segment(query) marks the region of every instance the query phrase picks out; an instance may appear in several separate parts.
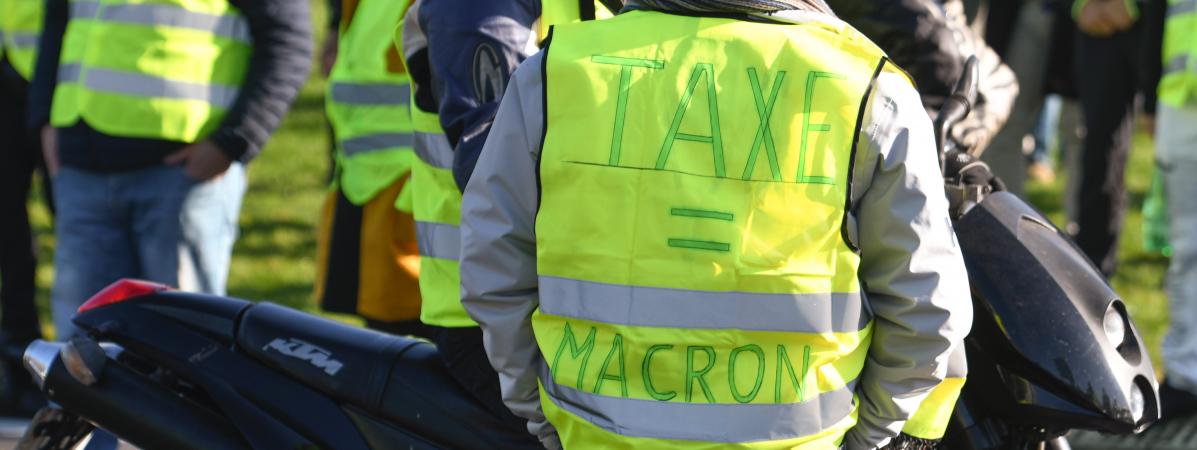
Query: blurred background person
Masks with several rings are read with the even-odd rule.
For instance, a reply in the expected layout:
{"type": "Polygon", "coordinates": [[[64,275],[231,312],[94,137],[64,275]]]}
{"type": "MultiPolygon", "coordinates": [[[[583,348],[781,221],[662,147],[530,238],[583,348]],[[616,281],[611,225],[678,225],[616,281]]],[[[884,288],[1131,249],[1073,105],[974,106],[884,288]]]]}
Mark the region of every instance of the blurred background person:
{"type": "Polygon", "coordinates": [[[1197,0],[1152,0],[1144,11],[1144,45],[1142,66],[1147,70],[1143,87],[1147,95],[1158,92],[1154,118],[1147,120],[1150,129],[1154,129],[1157,167],[1163,175],[1167,200],[1172,254],[1166,282],[1166,288],[1170,309],[1170,327],[1163,344],[1163,360],[1165,364],[1166,378],[1160,388],[1161,413],[1164,420],[1197,413],[1197,232],[1197,180],[1192,175],[1197,172],[1197,0]]]}
{"type": "Polygon", "coordinates": [[[422,296],[421,322],[435,328],[436,343],[445,366],[456,381],[498,417],[511,426],[510,441],[495,446],[499,448],[525,447],[538,448],[540,443],[526,432],[527,421],[512,414],[502,402],[498,378],[483,348],[482,333],[477,323],[467,314],[461,302],[461,283],[459,274],[461,193],[470,178],[513,70],[532,53],[547,36],[550,25],[612,16],[613,11],[599,1],[553,0],[423,0],[413,5],[404,19],[402,46],[415,91],[412,113],[416,132],[416,156],[412,171],[413,199],[421,259],[420,281],[422,296]]]}
{"type": "MultiPolygon", "coordinates": [[[[991,149],[984,154],[983,160],[989,164],[995,175],[1001,177],[1009,191],[1020,196],[1025,196],[1024,186],[1027,175],[1029,149],[1025,143],[1027,135],[1033,132],[1044,110],[1046,69],[1052,45],[1046,45],[1051,42],[1054,20],[1054,5],[1048,0],[1025,0],[1019,6],[1017,1],[1007,5],[1004,9],[1017,11],[1012,26],[1006,29],[1006,36],[996,36],[1003,27],[993,27],[988,39],[996,48],[999,43],[1004,51],[1001,55],[1016,77],[1019,89],[1008,120],[994,138],[991,149]]],[[[990,16],[991,22],[998,17],[990,16]]]]}
{"type": "MultiPolygon", "coordinates": [[[[35,63],[37,46],[43,19],[43,2],[39,0],[0,0],[0,358],[8,375],[0,384],[0,415],[31,416],[42,402],[40,395],[22,371],[21,356],[27,343],[42,337],[35,302],[36,249],[27,206],[34,171],[40,168],[46,181],[40,146],[36,134],[27,132],[24,125],[28,104],[28,88],[35,63]]],[[[43,192],[48,194],[49,183],[43,183],[43,192]]]]}
{"type": "Polygon", "coordinates": [[[337,57],[330,71],[325,108],[336,140],[334,179],[324,205],[318,241],[316,296],[324,310],[362,316],[370,328],[395,334],[415,335],[432,338],[419,319],[421,299],[419,288],[419,261],[409,185],[412,159],[413,130],[409,106],[411,90],[408,74],[394,42],[394,33],[408,5],[408,1],[382,0],[344,0],[340,38],[334,39],[335,50],[324,49],[324,57],[333,52],[337,57]]]}
{"type": "Polygon", "coordinates": [[[1086,131],[1081,158],[1080,183],[1076,198],[1077,218],[1076,243],[1108,278],[1117,268],[1119,238],[1127,206],[1125,182],[1125,170],[1134,130],[1135,99],[1144,75],[1138,59],[1142,29],[1139,16],[1143,1],[1111,0],[1075,0],[1072,11],[1079,30],[1076,36],[1076,79],[1086,131]]]}
{"type": "MultiPolygon", "coordinates": [[[[324,39],[320,46],[317,57],[318,67],[321,75],[327,80],[337,60],[340,36],[342,31],[343,5],[342,0],[327,0],[326,6],[327,10],[326,28],[324,32],[324,39]]],[[[332,118],[328,118],[328,179],[331,183],[335,177],[336,163],[336,138],[331,122],[332,118]]]]}
{"type": "Polygon", "coordinates": [[[859,30],[883,49],[892,60],[910,74],[917,84],[923,104],[929,115],[934,118],[962,75],[964,62],[972,55],[978,56],[980,73],[977,101],[972,112],[952,129],[954,139],[968,147],[985,148],[1006,121],[1018,90],[1018,85],[1012,73],[976,30],[969,27],[965,14],[965,4],[960,0],[827,0],[828,4],[837,16],[859,30]]]}
{"type": "Polygon", "coordinates": [[[257,154],[287,111],[309,71],[311,44],[308,1],[169,0],[152,3],[117,0],[98,2],[49,0],[32,90],[28,126],[41,132],[47,164],[54,183],[57,207],[55,281],[50,295],[58,339],[67,339],[75,332],[69,318],[80,304],[104,286],[122,277],[137,277],[200,292],[223,294],[246,180],[243,165],[257,154]]]}

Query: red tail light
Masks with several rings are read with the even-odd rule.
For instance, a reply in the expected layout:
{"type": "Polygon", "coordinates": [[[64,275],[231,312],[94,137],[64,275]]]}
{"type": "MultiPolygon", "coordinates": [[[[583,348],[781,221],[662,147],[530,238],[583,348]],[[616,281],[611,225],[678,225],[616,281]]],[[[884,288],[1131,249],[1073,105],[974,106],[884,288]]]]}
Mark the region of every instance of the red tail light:
{"type": "Polygon", "coordinates": [[[104,288],[79,307],[76,312],[80,313],[114,304],[126,300],[159,292],[169,290],[170,286],[140,280],[126,279],[121,279],[104,288]]]}

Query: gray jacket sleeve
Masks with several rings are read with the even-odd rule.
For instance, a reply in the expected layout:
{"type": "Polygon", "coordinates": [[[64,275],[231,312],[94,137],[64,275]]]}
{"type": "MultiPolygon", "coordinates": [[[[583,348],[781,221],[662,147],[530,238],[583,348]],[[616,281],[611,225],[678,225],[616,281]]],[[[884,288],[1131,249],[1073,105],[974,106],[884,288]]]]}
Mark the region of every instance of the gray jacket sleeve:
{"type": "Polygon", "coordinates": [[[944,378],[950,353],[956,349],[970,329],[972,316],[970,292],[960,251],[950,221],[931,125],[922,107],[917,91],[900,75],[884,73],[875,81],[872,95],[866,107],[853,186],[852,219],[861,256],[860,277],[870,306],[875,315],[874,334],[858,391],[860,406],[858,424],[844,440],[848,449],[871,449],[884,445],[897,434],[931,389],[944,378]]]}
{"type": "Polygon", "coordinates": [[[533,333],[530,317],[539,304],[534,224],[539,199],[536,173],[542,133],[542,92],[540,71],[541,58],[539,53],[526,61],[516,70],[499,107],[495,121],[463,197],[462,212],[462,255],[461,260],[462,302],[469,314],[482,328],[487,355],[499,375],[504,402],[515,414],[528,420],[528,429],[549,449],[561,448],[554,428],[548,423],[540,407],[536,368],[543,364],[533,333]]]}
{"type": "MultiPolygon", "coordinates": [[[[948,216],[930,123],[914,88],[899,75],[885,74],[876,82],[864,116],[854,177],[849,234],[862,250],[861,278],[876,321],[872,345],[860,385],[860,423],[846,438],[847,448],[877,448],[896,435],[929,391],[944,378],[949,353],[959,346],[971,323],[971,306],[966,276],[948,216]]],[[[531,57],[515,72],[465,194],[462,212],[462,301],[469,314],[482,326],[487,354],[499,374],[505,403],[518,415],[529,420],[529,429],[551,448],[559,444],[540,407],[535,368],[542,364],[529,319],[538,305],[534,221],[539,199],[536,176],[542,130],[541,54],[531,57]]]]}

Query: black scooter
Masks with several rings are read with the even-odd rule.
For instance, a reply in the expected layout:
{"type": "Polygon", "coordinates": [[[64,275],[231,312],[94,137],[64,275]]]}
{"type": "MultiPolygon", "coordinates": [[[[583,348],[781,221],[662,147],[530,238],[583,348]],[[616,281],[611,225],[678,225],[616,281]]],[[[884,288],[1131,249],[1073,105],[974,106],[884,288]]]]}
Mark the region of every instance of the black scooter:
{"type": "MultiPolygon", "coordinates": [[[[376,449],[511,448],[511,431],[449,379],[431,343],[359,329],[269,303],[178,292],[145,282],[121,280],[83,304],[73,321],[88,335],[65,343],[36,341],[25,351],[25,364],[54,405],[38,413],[19,446],[23,449],[70,449],[97,426],[146,449],[376,449]]],[[[949,449],[1068,449],[1065,433],[1074,428],[1126,434],[1141,431],[1159,418],[1157,385],[1146,349],[1121,300],[1098,271],[1069,240],[1044,217],[1015,196],[948,176],[957,232],[972,286],[976,320],[966,342],[969,376],[943,444],[949,449]]],[[[974,63],[937,121],[942,150],[950,146],[946,130],[967,112],[976,81],[974,63]]],[[[948,152],[956,166],[970,164],[963,152],[948,152]]]]}

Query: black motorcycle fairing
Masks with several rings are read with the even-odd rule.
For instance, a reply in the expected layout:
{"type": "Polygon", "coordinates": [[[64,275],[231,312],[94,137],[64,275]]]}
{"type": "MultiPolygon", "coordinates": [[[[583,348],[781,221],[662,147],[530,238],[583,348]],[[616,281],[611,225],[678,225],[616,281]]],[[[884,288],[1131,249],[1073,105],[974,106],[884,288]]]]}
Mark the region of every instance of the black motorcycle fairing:
{"type": "Polygon", "coordinates": [[[513,430],[454,382],[433,345],[417,339],[388,335],[350,326],[269,303],[260,303],[247,310],[240,324],[237,343],[247,354],[324,392],[331,397],[362,408],[365,414],[377,415],[407,431],[398,435],[415,434],[435,443],[453,448],[516,448],[528,441],[526,430],[513,430]]]}
{"type": "Polygon", "coordinates": [[[963,395],[987,397],[982,403],[1012,423],[1050,423],[1062,429],[1089,428],[1118,433],[1128,433],[1153,422],[1158,415],[1158,401],[1151,362],[1142,355],[1145,348],[1140,335],[1128,319],[1118,297],[1095,268],[1072,243],[1026,203],[1009,193],[994,193],[955,224],[973,290],[976,319],[969,340],[970,380],[963,395]],[[1103,320],[1109,307],[1118,308],[1126,324],[1123,343],[1111,343],[1103,330],[1103,320]],[[1131,390],[1140,389],[1145,402],[1143,418],[1132,418],[1130,402],[1131,390]],[[980,358],[992,358],[992,364],[981,363],[980,358]],[[993,367],[992,373],[977,369],[993,367]]]}
{"type": "MultiPolygon", "coordinates": [[[[272,370],[210,333],[212,326],[193,327],[174,318],[193,316],[185,310],[193,305],[201,316],[215,316],[214,311],[222,311],[233,317],[244,314],[244,308],[226,308],[238,303],[253,308],[245,301],[199,295],[196,302],[172,302],[177,293],[135,298],[78,314],[73,321],[98,340],[113,342],[123,347],[125,357],[134,357],[154,371],[153,378],[144,382],[182,389],[176,395],[191,395],[197,400],[190,407],[208,409],[228,418],[253,448],[306,448],[312,445],[325,448],[364,450],[368,448],[353,424],[334,400],[282,373],[272,370]],[[171,304],[171,315],[160,314],[164,301],[171,304]],[[227,303],[225,308],[208,305],[202,303],[227,303]]],[[[74,412],[79,399],[64,399],[61,403],[74,412]]]]}
{"type": "Polygon", "coordinates": [[[101,308],[77,314],[71,319],[77,326],[94,334],[106,334],[105,328],[118,327],[123,322],[115,311],[124,311],[126,307],[137,307],[154,312],[190,329],[201,333],[226,345],[231,345],[236,331],[236,325],[239,315],[252,304],[248,301],[226,297],[175,291],[162,291],[156,293],[134,298],[101,308]]]}

